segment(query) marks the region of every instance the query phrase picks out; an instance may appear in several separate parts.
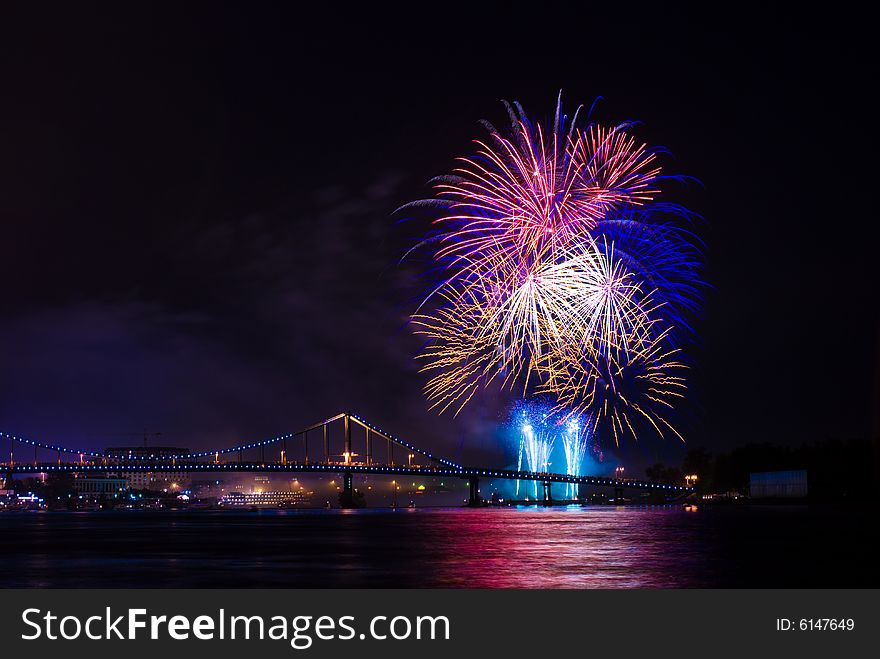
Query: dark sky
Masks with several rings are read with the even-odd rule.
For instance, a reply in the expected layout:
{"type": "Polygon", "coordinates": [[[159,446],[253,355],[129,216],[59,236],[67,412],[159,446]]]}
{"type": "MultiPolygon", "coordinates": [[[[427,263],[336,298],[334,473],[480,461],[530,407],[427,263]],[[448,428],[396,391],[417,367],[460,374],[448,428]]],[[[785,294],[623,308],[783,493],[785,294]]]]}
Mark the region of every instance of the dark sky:
{"type": "Polygon", "coordinates": [[[0,27],[0,430],[100,449],[146,427],[162,431],[165,442],[203,448],[290,431],[346,408],[452,458],[501,459],[492,430],[506,402],[487,395],[459,419],[438,418],[427,410],[413,356],[420,345],[404,324],[425,284],[416,263],[397,265],[405,249],[428,227],[391,215],[400,204],[428,195],[427,179],[446,172],[482,133],[478,119],[504,120],[500,99],[519,99],[534,118],[548,118],[559,89],[571,106],[603,96],[595,116],[606,121],[641,120],[640,137],[672,150],[666,167],[701,180],[669,194],[704,216],[708,289],[694,361],[693,388],[680,422],[690,443],[720,450],[755,439],[791,443],[833,437],[868,437],[880,397],[876,226],[873,185],[875,120],[866,99],[877,78],[868,71],[868,42],[854,29],[865,17],[734,7],[728,13],[652,8],[501,4],[478,12],[456,4],[427,14],[373,7],[353,13],[333,3],[325,15],[305,14],[294,3],[147,7],[115,4],[31,10],[5,5],[0,27]]]}

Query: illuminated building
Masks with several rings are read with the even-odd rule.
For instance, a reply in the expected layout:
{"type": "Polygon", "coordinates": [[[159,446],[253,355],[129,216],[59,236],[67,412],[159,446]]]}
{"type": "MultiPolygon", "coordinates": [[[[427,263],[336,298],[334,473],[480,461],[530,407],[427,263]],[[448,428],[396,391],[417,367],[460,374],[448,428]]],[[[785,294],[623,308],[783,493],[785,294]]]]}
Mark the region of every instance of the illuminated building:
{"type": "MultiPolygon", "coordinates": [[[[180,459],[185,460],[192,452],[187,448],[164,446],[137,446],[135,447],[111,447],[106,449],[105,457],[120,460],[133,464],[141,462],[173,462],[180,459]]],[[[188,472],[171,470],[167,471],[121,471],[117,474],[126,480],[127,485],[130,489],[141,490],[174,490],[185,487],[189,484],[190,476],[188,472]]]]}
{"type": "Polygon", "coordinates": [[[79,494],[114,494],[128,489],[127,483],[127,479],[122,477],[99,477],[76,475],[72,482],[73,489],[79,494]]]}

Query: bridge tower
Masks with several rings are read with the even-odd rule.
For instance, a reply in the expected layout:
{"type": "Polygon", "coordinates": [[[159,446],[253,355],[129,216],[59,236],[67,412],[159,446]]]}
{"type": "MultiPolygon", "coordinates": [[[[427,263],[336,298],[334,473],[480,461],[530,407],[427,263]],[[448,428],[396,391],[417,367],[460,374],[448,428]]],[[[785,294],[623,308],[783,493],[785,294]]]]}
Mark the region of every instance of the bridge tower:
{"type": "Polygon", "coordinates": [[[351,431],[351,422],[349,413],[345,413],[343,418],[344,420],[344,450],[343,455],[345,464],[350,464],[352,460],[351,431]]]}

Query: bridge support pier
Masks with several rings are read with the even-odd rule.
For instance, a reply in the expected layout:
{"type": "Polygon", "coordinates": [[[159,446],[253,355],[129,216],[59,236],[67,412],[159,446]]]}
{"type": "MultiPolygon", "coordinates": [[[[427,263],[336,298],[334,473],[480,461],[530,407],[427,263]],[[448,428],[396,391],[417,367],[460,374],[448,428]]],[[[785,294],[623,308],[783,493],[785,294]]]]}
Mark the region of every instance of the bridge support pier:
{"type": "Polygon", "coordinates": [[[341,508],[351,508],[355,507],[353,481],[353,476],[351,472],[345,472],[343,475],[343,488],[339,500],[341,508]]]}
{"type": "Polygon", "coordinates": [[[624,492],[623,487],[618,485],[614,487],[614,497],[615,503],[622,503],[624,498],[623,494],[624,492]]]}
{"type": "Polygon", "coordinates": [[[477,507],[481,505],[481,498],[479,492],[479,478],[473,477],[468,479],[469,489],[468,507],[477,507]]]}
{"type": "Polygon", "coordinates": [[[543,499],[544,503],[548,505],[552,504],[552,489],[551,491],[552,483],[549,481],[543,481],[543,499]]]}

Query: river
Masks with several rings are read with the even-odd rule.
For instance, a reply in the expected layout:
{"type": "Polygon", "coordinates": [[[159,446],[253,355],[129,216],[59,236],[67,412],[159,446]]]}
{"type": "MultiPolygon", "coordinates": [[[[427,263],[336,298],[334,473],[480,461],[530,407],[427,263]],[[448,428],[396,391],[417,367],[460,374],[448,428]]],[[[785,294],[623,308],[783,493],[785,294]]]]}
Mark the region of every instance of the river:
{"type": "Polygon", "coordinates": [[[5,587],[332,587],[612,588],[795,587],[880,587],[880,569],[874,552],[880,538],[873,510],[807,506],[675,506],[635,507],[587,506],[562,508],[338,510],[193,511],[27,512],[0,514],[2,541],[0,584],[5,587]]]}

